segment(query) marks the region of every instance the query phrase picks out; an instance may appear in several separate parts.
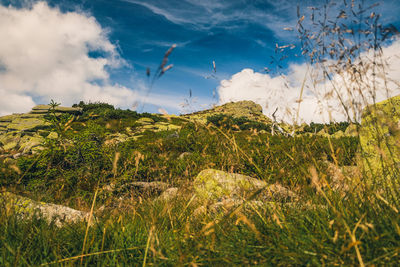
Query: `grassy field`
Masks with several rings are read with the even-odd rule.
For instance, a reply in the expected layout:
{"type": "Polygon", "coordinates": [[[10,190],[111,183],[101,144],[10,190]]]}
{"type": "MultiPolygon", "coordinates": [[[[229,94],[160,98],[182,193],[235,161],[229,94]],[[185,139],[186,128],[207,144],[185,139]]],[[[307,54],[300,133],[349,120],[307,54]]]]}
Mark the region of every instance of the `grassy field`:
{"type": "Polygon", "coordinates": [[[399,259],[398,253],[400,236],[398,207],[393,206],[391,201],[364,184],[362,178],[351,177],[351,182],[343,182],[351,190],[336,190],[330,187],[333,177],[328,165],[355,166],[358,146],[358,137],[329,138],[317,135],[289,137],[267,133],[255,133],[255,129],[239,130],[231,124],[222,124],[221,129],[210,123],[206,125],[180,120],[181,129],[178,133],[167,131],[156,133],[146,131],[140,139],[109,146],[99,145],[106,132],[121,130],[119,125],[132,124],[139,117],[120,115],[119,123],[111,127],[102,127],[108,122],[102,118],[86,121],[86,126],[77,131],[70,130],[55,143],[73,140],[64,150],[63,145],[51,143],[40,155],[18,158],[19,174],[3,161],[1,179],[2,187],[36,199],[63,204],[89,212],[96,193],[95,214],[97,219],[91,228],[85,222],[59,228],[38,218],[21,220],[9,210],[1,208],[0,261],[1,265],[118,265],[320,265],[395,264],[399,259]],[[218,215],[206,213],[200,216],[193,214],[197,207],[191,199],[190,182],[202,169],[212,168],[249,175],[273,183],[278,183],[288,187],[299,195],[300,199],[293,203],[269,203],[263,206],[241,205],[218,215]],[[102,190],[106,184],[122,185],[134,181],[163,181],[180,188],[179,197],[172,201],[155,201],[150,198],[135,198],[129,195],[112,194],[102,190]],[[191,152],[183,159],[178,156],[185,152],[191,152]],[[119,154],[117,167],[112,161],[119,154]],[[101,206],[106,207],[105,211],[99,212],[101,206]]]}
{"type": "MultiPolygon", "coordinates": [[[[57,227],[38,217],[23,219],[4,205],[0,206],[0,266],[76,265],[121,266],[220,266],[251,265],[274,266],[396,266],[400,260],[400,226],[398,177],[381,175],[371,176],[360,163],[363,152],[358,135],[332,136],[337,132],[344,131],[353,124],[359,130],[361,114],[366,102],[342,101],[341,96],[342,90],[352,96],[361,91],[361,100],[372,99],[375,104],[374,92],[380,84],[369,80],[384,75],[385,69],[380,49],[391,32],[378,23],[379,16],[360,6],[344,1],[347,14],[340,11],[332,20],[326,19],[327,8],[320,10],[320,17],[313,15],[310,24],[299,11],[297,28],[303,54],[318,71],[309,75],[313,81],[322,81],[329,83],[333,91],[328,97],[339,97],[349,122],[322,124],[312,123],[298,128],[280,124],[288,134],[271,134],[274,124],[221,114],[210,114],[203,123],[189,118],[137,113],[133,111],[116,109],[106,103],[77,104],[84,109],[80,117],[47,116],[58,138],[45,138],[44,150],[34,155],[26,155],[14,160],[0,158],[0,186],[3,191],[10,191],[36,200],[60,204],[88,212],[95,216],[92,224],[84,222],[57,227]],[[282,185],[296,194],[299,198],[291,202],[270,201],[259,205],[247,198],[240,205],[228,206],[217,212],[197,213],[198,208],[206,205],[195,200],[192,182],[201,171],[209,168],[255,177],[268,183],[282,185]],[[136,181],[160,181],[180,189],[177,198],[166,201],[127,192],[107,190],[110,186],[119,188],[136,181]],[[140,137],[122,142],[105,144],[111,134],[125,134],[140,129],[139,119],[150,119],[155,123],[176,125],[173,130],[141,131],[140,137]],[[351,81],[346,88],[337,88],[340,81],[351,81]],[[348,25],[359,25],[359,32],[352,31],[348,25]],[[372,51],[373,57],[367,58],[362,55],[366,51],[372,51]],[[314,134],[324,129],[326,135],[314,134]]],[[[302,98],[303,87],[299,99],[299,108],[302,98]]]]}

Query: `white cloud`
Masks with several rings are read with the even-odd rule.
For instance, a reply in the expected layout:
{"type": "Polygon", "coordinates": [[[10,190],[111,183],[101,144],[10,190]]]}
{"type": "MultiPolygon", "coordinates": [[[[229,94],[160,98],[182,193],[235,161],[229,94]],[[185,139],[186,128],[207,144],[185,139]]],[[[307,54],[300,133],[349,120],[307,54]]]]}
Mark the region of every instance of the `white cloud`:
{"type": "Polygon", "coordinates": [[[20,112],[28,112],[35,104],[31,97],[26,95],[18,94],[17,94],[0,89],[0,116],[3,115],[20,112]]]}
{"type": "Polygon", "coordinates": [[[163,16],[163,17],[172,22],[177,24],[186,23],[191,23],[190,20],[183,17],[174,15],[173,12],[170,12],[155,5],[150,4],[139,1],[133,0],[124,0],[127,2],[134,4],[140,5],[145,7],[155,14],[163,16]]]}
{"type": "Polygon", "coordinates": [[[70,105],[80,100],[91,101],[105,101],[119,106],[130,107],[138,94],[125,87],[111,83],[107,69],[119,67],[125,64],[118,54],[115,47],[108,39],[106,30],[101,27],[94,17],[77,12],[62,13],[59,9],[49,7],[45,2],[39,2],[28,8],[17,9],[10,6],[6,7],[0,5],[0,86],[1,90],[0,109],[0,115],[16,112],[24,112],[30,109],[36,102],[47,103],[53,99],[65,105],[70,105]],[[89,52],[98,52],[104,56],[94,58],[89,56],[89,52]]]}
{"type": "MultiPolygon", "coordinates": [[[[344,71],[341,75],[332,73],[332,81],[320,81],[313,85],[317,78],[313,75],[320,74],[320,70],[306,64],[299,65],[295,64],[290,65],[287,77],[278,76],[274,77],[268,74],[257,73],[250,69],[245,69],[234,75],[228,80],[222,80],[218,89],[221,104],[232,101],[252,100],[261,105],[266,115],[270,117],[277,107],[276,119],[292,123],[296,121],[297,113],[299,111],[299,122],[318,122],[341,121],[347,120],[347,115],[343,106],[348,107],[350,117],[360,120],[360,111],[367,103],[373,103],[373,97],[375,93],[377,102],[400,93],[399,81],[400,73],[400,40],[395,40],[393,43],[383,48],[383,58],[387,65],[385,71],[377,73],[375,81],[373,81],[372,67],[357,84],[351,83],[351,75],[344,71]],[[300,95],[302,84],[305,79],[305,83],[300,110],[298,102],[300,95]],[[371,92],[371,88],[377,89],[371,92]],[[338,95],[341,97],[341,102],[338,95]]],[[[365,63],[373,61],[372,51],[362,53],[361,58],[365,63]]]]}
{"type": "Polygon", "coordinates": [[[186,27],[191,27],[199,31],[207,32],[214,27],[223,28],[227,30],[244,27],[248,22],[253,23],[270,30],[279,38],[293,39],[294,35],[282,29],[286,27],[295,25],[296,19],[294,5],[288,1],[280,1],[278,5],[273,0],[271,4],[270,10],[266,11],[264,8],[257,7],[257,3],[247,3],[242,1],[220,0],[216,0],[212,1],[208,0],[197,1],[193,0],[177,1],[173,1],[173,5],[168,1],[148,0],[150,1],[130,0],[123,0],[126,2],[145,7],[155,14],[163,17],[172,23],[179,25],[183,25],[186,27]],[[239,20],[243,22],[238,24],[239,20]]]}

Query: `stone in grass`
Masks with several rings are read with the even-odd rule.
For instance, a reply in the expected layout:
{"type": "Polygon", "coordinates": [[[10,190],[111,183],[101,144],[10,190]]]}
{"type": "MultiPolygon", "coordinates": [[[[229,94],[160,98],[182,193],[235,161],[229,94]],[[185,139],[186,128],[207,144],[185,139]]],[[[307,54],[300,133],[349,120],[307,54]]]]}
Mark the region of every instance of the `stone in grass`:
{"type": "MultiPolygon", "coordinates": [[[[8,214],[13,214],[17,215],[19,219],[26,220],[31,218],[36,215],[40,217],[45,220],[49,224],[53,222],[57,227],[61,227],[67,224],[72,223],[76,223],[89,220],[90,215],[89,213],[73,209],[65,206],[48,203],[40,202],[35,201],[31,199],[25,197],[19,196],[9,192],[0,193],[0,205],[6,210],[8,214]]],[[[92,218],[91,222],[93,222],[95,218],[92,218]]]]}
{"type": "Polygon", "coordinates": [[[170,201],[178,197],[179,189],[175,187],[173,187],[165,190],[157,199],[158,200],[166,201],[170,201]]]}
{"type": "Polygon", "coordinates": [[[269,185],[264,181],[244,175],[232,173],[211,169],[201,171],[193,182],[193,187],[198,200],[211,203],[220,201],[224,199],[246,199],[250,197],[263,201],[288,201],[297,198],[296,194],[284,187],[278,184],[269,185]]]}

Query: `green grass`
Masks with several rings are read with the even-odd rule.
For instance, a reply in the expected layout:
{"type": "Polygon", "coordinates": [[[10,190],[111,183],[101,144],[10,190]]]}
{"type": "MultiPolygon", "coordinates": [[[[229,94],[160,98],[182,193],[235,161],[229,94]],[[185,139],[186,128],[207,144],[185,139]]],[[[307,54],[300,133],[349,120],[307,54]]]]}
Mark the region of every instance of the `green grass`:
{"type": "MultiPolygon", "coordinates": [[[[360,185],[343,195],[326,187],[319,188],[311,182],[310,167],[315,166],[320,180],[329,179],[326,162],[336,162],[340,165],[354,165],[358,144],[357,137],[346,137],[330,140],[332,148],[327,137],[311,136],[288,137],[265,134],[254,134],[253,130],[236,131],[225,128],[222,132],[210,125],[206,126],[190,123],[182,123],[183,127],[176,136],[173,132],[145,133],[141,139],[109,147],[101,145],[106,130],[93,121],[77,133],[67,131],[74,143],[65,149],[49,142],[49,148],[37,157],[24,157],[18,160],[18,166],[21,172],[26,173],[19,185],[14,183],[22,176],[9,169],[10,165],[2,161],[2,186],[38,199],[64,204],[89,211],[96,188],[112,182],[118,185],[138,180],[150,181],[161,180],[179,186],[191,180],[204,168],[213,168],[242,173],[265,180],[270,183],[278,182],[287,186],[301,195],[301,199],[292,206],[279,204],[240,211],[229,216],[218,217],[207,215],[196,217],[193,212],[200,204],[192,203],[188,206],[191,196],[183,192],[178,200],[170,203],[128,200],[122,201],[122,208],[109,208],[89,230],[82,260],[83,265],[142,265],[146,254],[146,264],[151,265],[264,265],[268,266],[307,265],[358,265],[359,261],[354,248],[359,249],[363,262],[384,265],[394,264],[399,260],[398,251],[400,243],[399,213],[392,207],[376,197],[374,192],[360,185]],[[117,152],[121,154],[117,167],[116,176],[111,162],[117,152]],[[190,152],[189,156],[179,159],[182,152],[190,152]],[[357,242],[351,239],[352,233],[357,242]]],[[[81,256],[86,227],[84,223],[57,228],[38,219],[20,220],[5,209],[0,208],[0,266],[50,264],[73,265],[81,263],[81,256]]],[[[118,203],[119,195],[110,195],[100,190],[96,206],[118,203]]]]}
{"type": "MultiPolygon", "coordinates": [[[[87,241],[87,255],[83,259],[83,265],[142,265],[148,241],[147,264],[172,266],[192,263],[206,265],[265,265],[269,266],[308,265],[358,265],[358,260],[354,251],[354,247],[343,225],[346,222],[353,230],[361,217],[361,222],[356,231],[357,241],[364,263],[373,262],[380,265],[394,265],[400,260],[398,254],[400,237],[398,231],[399,214],[379,203],[361,202],[348,196],[346,200],[335,199],[333,205],[340,209],[338,214],[330,207],[316,208],[287,207],[278,205],[274,208],[259,209],[258,214],[250,212],[241,214],[216,222],[210,216],[193,220],[191,210],[182,210],[185,203],[179,202],[166,205],[147,202],[121,214],[103,218],[90,229],[87,241]]],[[[83,241],[85,230],[85,224],[71,225],[59,229],[37,219],[21,221],[12,216],[7,216],[3,213],[0,220],[0,262],[3,266],[20,265],[37,265],[60,261],[67,265],[79,263],[83,241]]],[[[327,206],[325,202],[315,199],[317,203],[327,206]]]]}
{"type": "MultiPolygon", "coordinates": [[[[250,265],[275,266],[396,266],[400,260],[400,218],[398,201],[400,193],[393,180],[376,187],[360,167],[356,167],[361,150],[358,137],[329,138],[310,134],[325,129],[326,133],[345,132],[348,122],[304,125],[296,131],[305,135],[290,137],[269,134],[272,125],[218,114],[210,115],[207,125],[191,122],[182,118],[173,118],[169,121],[182,127],[180,131],[145,132],[138,140],[107,146],[103,143],[109,133],[126,133],[126,127],[137,128],[136,121],[145,116],[157,121],[168,122],[166,117],[117,109],[106,103],[80,103],[76,105],[83,109],[83,115],[70,122],[71,116],[49,118],[61,138],[47,141],[46,149],[37,155],[21,157],[17,160],[0,159],[0,187],[33,198],[89,211],[96,195],[96,221],[90,228],[84,223],[69,225],[60,228],[36,218],[22,220],[11,211],[0,205],[0,266],[72,265],[99,266],[221,266],[250,265]],[[190,183],[199,172],[209,168],[244,174],[288,187],[300,197],[295,203],[269,203],[255,207],[250,202],[218,214],[208,213],[197,215],[196,210],[202,204],[192,200],[190,183]],[[124,194],[106,192],[103,188],[110,183],[120,186],[134,181],[163,181],[182,189],[177,199],[166,203],[124,194]],[[338,168],[351,166],[360,173],[347,175],[346,190],[336,190],[332,185],[338,172],[332,174],[331,165],[338,168]],[[103,213],[97,211],[100,206],[106,207],[103,213]]],[[[352,82],[347,93],[363,92],[369,76],[385,73],[379,47],[394,33],[377,23],[379,18],[361,5],[346,1],[340,6],[348,11],[344,17],[342,12],[329,19],[328,5],[312,16],[310,21],[298,11],[297,28],[302,51],[316,71],[311,77],[310,85],[327,82],[336,88],[334,74],[352,82]],[[361,58],[360,54],[373,48],[373,59],[361,58]],[[349,30],[348,25],[359,25],[359,32],[349,30]],[[349,38],[357,43],[343,42],[349,38]],[[327,58],[337,61],[334,66],[327,58]]],[[[349,121],[356,121],[363,103],[353,102],[348,106],[342,102],[349,121]]],[[[376,92],[377,88],[368,88],[368,92],[376,92]]],[[[371,177],[378,182],[382,177],[371,177]]]]}

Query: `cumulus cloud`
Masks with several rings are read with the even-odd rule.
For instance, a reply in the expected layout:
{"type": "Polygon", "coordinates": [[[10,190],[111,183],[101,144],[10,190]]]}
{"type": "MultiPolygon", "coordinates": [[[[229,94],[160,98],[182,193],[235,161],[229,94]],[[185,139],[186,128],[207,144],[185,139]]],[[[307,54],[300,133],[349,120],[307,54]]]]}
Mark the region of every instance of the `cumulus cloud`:
{"type": "MultiPolygon", "coordinates": [[[[352,82],[352,74],[345,71],[339,74],[333,72],[330,81],[317,79],[321,78],[321,70],[307,64],[291,64],[285,76],[272,76],[268,74],[258,73],[250,69],[245,69],[235,74],[228,80],[222,80],[218,88],[220,105],[231,101],[250,100],[262,105],[265,115],[271,117],[277,107],[276,117],[278,121],[282,120],[289,123],[343,121],[349,118],[359,120],[361,110],[365,105],[388,98],[400,94],[399,80],[400,74],[400,40],[396,40],[382,49],[383,53],[382,59],[386,66],[384,70],[373,75],[372,67],[356,83],[352,82]],[[303,81],[304,85],[300,105],[299,102],[303,81]]],[[[373,52],[369,51],[361,54],[361,60],[370,63],[373,59],[373,52]]],[[[336,62],[328,62],[327,65],[334,64],[336,62]]]]}
{"type": "Polygon", "coordinates": [[[120,106],[129,107],[137,97],[137,93],[123,86],[112,84],[109,78],[108,68],[116,68],[126,64],[119,56],[115,46],[109,41],[106,30],[102,28],[95,18],[86,14],[74,12],[63,13],[59,9],[49,7],[45,2],[39,2],[28,8],[17,9],[11,6],[5,7],[0,5],[0,95],[0,115],[15,112],[24,112],[30,109],[35,103],[48,103],[51,98],[65,105],[70,105],[80,100],[91,101],[105,101],[120,106]],[[95,53],[102,56],[91,57],[89,53],[95,53]]]}

